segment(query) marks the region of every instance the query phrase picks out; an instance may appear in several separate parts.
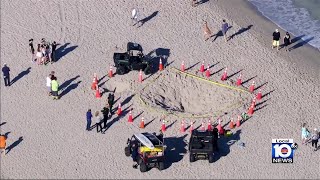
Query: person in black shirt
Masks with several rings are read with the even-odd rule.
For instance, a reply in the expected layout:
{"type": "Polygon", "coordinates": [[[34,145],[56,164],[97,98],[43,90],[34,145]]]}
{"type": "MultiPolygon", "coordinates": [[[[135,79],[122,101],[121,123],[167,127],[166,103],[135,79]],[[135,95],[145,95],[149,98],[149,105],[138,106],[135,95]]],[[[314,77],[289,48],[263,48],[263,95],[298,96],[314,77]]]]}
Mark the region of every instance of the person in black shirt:
{"type": "Polygon", "coordinates": [[[286,36],[285,34],[283,41],[284,39],[284,46],[286,51],[290,51],[290,49],[288,49],[288,45],[292,43],[291,42],[290,38],[291,38],[289,33],[287,32],[286,31],[286,36]]]}
{"type": "Polygon", "coordinates": [[[33,39],[29,39],[29,43],[30,51],[32,55],[32,62],[35,62],[36,60],[36,58],[34,58],[35,52],[35,50],[33,44],[33,39]]]}
{"type": "Polygon", "coordinates": [[[10,68],[6,65],[8,64],[4,63],[4,67],[2,69],[4,80],[5,86],[10,86],[10,68]]]}
{"type": "Polygon", "coordinates": [[[113,114],[112,107],[114,103],[114,94],[113,93],[109,93],[108,97],[108,101],[110,114],[113,114]]]}
{"type": "Polygon", "coordinates": [[[280,33],[277,28],[274,33],[273,31],[273,36],[272,49],[275,47],[277,47],[277,50],[279,50],[279,45],[280,37],[280,33]]]}
{"type": "Polygon", "coordinates": [[[110,110],[106,107],[104,107],[102,111],[101,109],[102,115],[103,113],[103,118],[104,128],[107,128],[107,123],[109,111],[110,110]]]}
{"type": "Polygon", "coordinates": [[[55,60],[55,53],[57,45],[55,41],[51,44],[52,49],[51,47],[51,58],[50,56],[51,60],[51,62],[52,64],[55,60]]]}

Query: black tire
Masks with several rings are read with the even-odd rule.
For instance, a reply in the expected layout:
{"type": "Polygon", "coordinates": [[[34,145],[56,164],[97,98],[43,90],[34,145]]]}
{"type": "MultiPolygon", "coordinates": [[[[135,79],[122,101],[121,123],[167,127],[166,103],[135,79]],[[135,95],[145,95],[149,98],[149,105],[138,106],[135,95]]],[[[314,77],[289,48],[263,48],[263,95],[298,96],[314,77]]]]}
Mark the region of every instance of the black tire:
{"type": "Polygon", "coordinates": [[[190,153],[190,162],[195,162],[195,156],[194,155],[190,153]]]}
{"type": "Polygon", "coordinates": [[[116,73],[120,75],[122,75],[126,73],[126,70],[124,66],[121,65],[117,67],[119,68],[116,69],[116,73]]]}
{"type": "Polygon", "coordinates": [[[139,164],[140,168],[141,173],[142,172],[146,172],[147,170],[147,165],[143,162],[142,162],[139,164]]]}
{"type": "Polygon", "coordinates": [[[165,169],[165,165],[164,162],[159,162],[158,164],[158,168],[160,171],[165,169]]]}
{"type": "Polygon", "coordinates": [[[144,71],[144,74],[147,75],[151,74],[151,68],[148,66],[147,66],[144,71]]]}
{"type": "Polygon", "coordinates": [[[209,154],[208,157],[209,163],[213,163],[214,162],[214,158],[213,154],[209,154]]]}
{"type": "Polygon", "coordinates": [[[127,157],[131,155],[130,148],[129,147],[125,147],[125,154],[127,157]]]}

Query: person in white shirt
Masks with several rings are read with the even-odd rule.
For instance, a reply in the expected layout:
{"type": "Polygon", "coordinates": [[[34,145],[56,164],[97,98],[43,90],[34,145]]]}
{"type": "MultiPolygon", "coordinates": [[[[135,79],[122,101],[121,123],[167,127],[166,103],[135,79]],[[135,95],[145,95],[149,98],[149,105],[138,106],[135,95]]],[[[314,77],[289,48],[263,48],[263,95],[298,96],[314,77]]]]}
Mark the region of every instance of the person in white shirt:
{"type": "Polygon", "coordinates": [[[51,96],[51,80],[52,74],[48,74],[50,75],[46,78],[46,84],[48,92],[48,95],[51,96]]]}
{"type": "Polygon", "coordinates": [[[134,9],[133,8],[132,13],[131,19],[132,19],[134,24],[133,25],[133,26],[139,23],[138,18],[138,13],[136,9],[134,9]]]}

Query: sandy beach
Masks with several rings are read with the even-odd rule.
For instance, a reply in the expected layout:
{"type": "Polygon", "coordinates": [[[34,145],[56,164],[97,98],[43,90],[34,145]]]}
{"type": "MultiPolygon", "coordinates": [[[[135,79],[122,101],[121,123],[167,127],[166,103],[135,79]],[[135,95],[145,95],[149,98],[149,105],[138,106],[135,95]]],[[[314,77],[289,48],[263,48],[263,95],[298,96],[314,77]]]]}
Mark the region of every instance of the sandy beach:
{"type": "MultiPolygon", "coordinates": [[[[135,1],[61,0],[57,1],[41,0],[10,1],[1,1],[1,65],[7,63],[11,70],[11,79],[15,79],[11,87],[5,87],[1,81],[1,111],[0,126],[1,134],[8,133],[7,146],[12,147],[5,157],[1,157],[1,179],[184,179],[313,179],[320,178],[319,164],[320,160],[319,150],[314,152],[310,144],[301,145],[301,125],[306,122],[309,129],[320,128],[320,70],[320,51],[298,41],[293,44],[295,48],[291,51],[271,49],[272,32],[278,27],[257,13],[252,6],[243,0],[233,1],[211,0],[195,7],[191,7],[191,1],[135,1]],[[202,62],[210,66],[211,75],[210,80],[232,86],[241,72],[243,76],[243,88],[247,89],[254,79],[257,87],[262,87],[263,99],[258,102],[254,115],[239,128],[233,129],[233,137],[218,139],[222,151],[214,163],[210,164],[206,161],[189,162],[187,143],[190,137],[190,132],[180,133],[180,120],[195,121],[195,128],[210,119],[215,122],[220,115],[225,125],[232,118],[236,119],[239,114],[246,111],[254,95],[228,89],[178,73],[171,68],[179,69],[183,60],[187,68],[193,66],[187,72],[202,77],[198,71],[202,62]],[[164,111],[175,113],[179,116],[170,115],[166,116],[168,128],[165,134],[165,143],[167,147],[167,168],[161,172],[155,168],[145,173],[132,168],[132,159],[124,154],[127,139],[135,133],[144,132],[158,132],[161,126],[160,119],[164,111]],[[149,77],[144,75],[144,83],[138,83],[138,71],[133,71],[125,75],[115,75],[112,79],[107,76],[110,65],[114,65],[113,52],[125,52],[127,42],[136,42],[142,45],[145,54],[158,62],[160,56],[167,65],[164,71],[158,72],[149,77]],[[86,112],[90,107],[93,112],[102,110],[107,101],[108,92],[115,90],[115,109],[120,102],[123,110],[123,116],[112,115],[106,134],[97,133],[95,129],[86,132],[86,112]],[[31,55],[28,49],[28,41],[32,37],[36,45],[42,38],[59,43],[57,62],[44,67],[31,62],[31,55]],[[286,138],[292,139],[300,145],[295,152],[293,164],[271,164],[271,139],[286,138]],[[210,29],[215,34],[219,31],[224,18],[231,26],[227,35],[234,37],[226,43],[222,36],[204,41],[203,30],[203,20],[207,21],[210,29]],[[46,78],[51,71],[55,71],[60,87],[61,98],[55,101],[47,95],[46,78]],[[100,87],[107,89],[100,100],[95,98],[95,91],[90,89],[94,73],[98,73],[100,87]],[[133,26],[130,17],[132,8],[137,8],[140,19],[146,19],[145,23],[140,27],[133,26]],[[220,80],[223,71],[227,66],[229,75],[235,74],[226,81],[220,80]],[[127,123],[128,113],[131,108],[135,118],[133,124],[127,123]],[[139,129],[139,124],[142,116],[147,124],[146,129],[139,129]],[[183,116],[207,116],[211,117],[195,118],[179,118],[183,116]],[[139,98],[139,94],[148,105],[143,105],[139,98]],[[238,141],[245,143],[245,147],[237,146],[238,141]],[[227,108],[236,103],[241,106],[227,108]],[[249,26],[246,31],[238,31],[249,26]],[[228,145],[229,141],[236,142],[228,145]]],[[[280,29],[281,34],[286,33],[280,29]]]]}

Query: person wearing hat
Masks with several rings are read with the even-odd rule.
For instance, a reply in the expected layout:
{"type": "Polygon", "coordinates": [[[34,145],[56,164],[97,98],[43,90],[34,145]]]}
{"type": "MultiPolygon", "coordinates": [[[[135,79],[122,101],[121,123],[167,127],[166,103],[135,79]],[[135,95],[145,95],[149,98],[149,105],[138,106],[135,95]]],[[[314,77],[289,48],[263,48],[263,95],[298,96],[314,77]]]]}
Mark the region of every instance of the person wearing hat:
{"type": "Polygon", "coordinates": [[[277,47],[277,50],[279,50],[279,43],[280,37],[280,33],[278,29],[276,29],[274,33],[273,31],[273,36],[272,49],[276,47],[277,47]]]}
{"type": "Polygon", "coordinates": [[[317,145],[319,138],[319,133],[317,129],[315,128],[312,135],[311,136],[312,147],[316,148],[313,150],[316,151],[317,151],[318,148],[317,145]]]}
{"type": "Polygon", "coordinates": [[[2,69],[4,80],[5,86],[10,86],[10,68],[6,65],[8,64],[4,63],[4,67],[2,69]]]}

